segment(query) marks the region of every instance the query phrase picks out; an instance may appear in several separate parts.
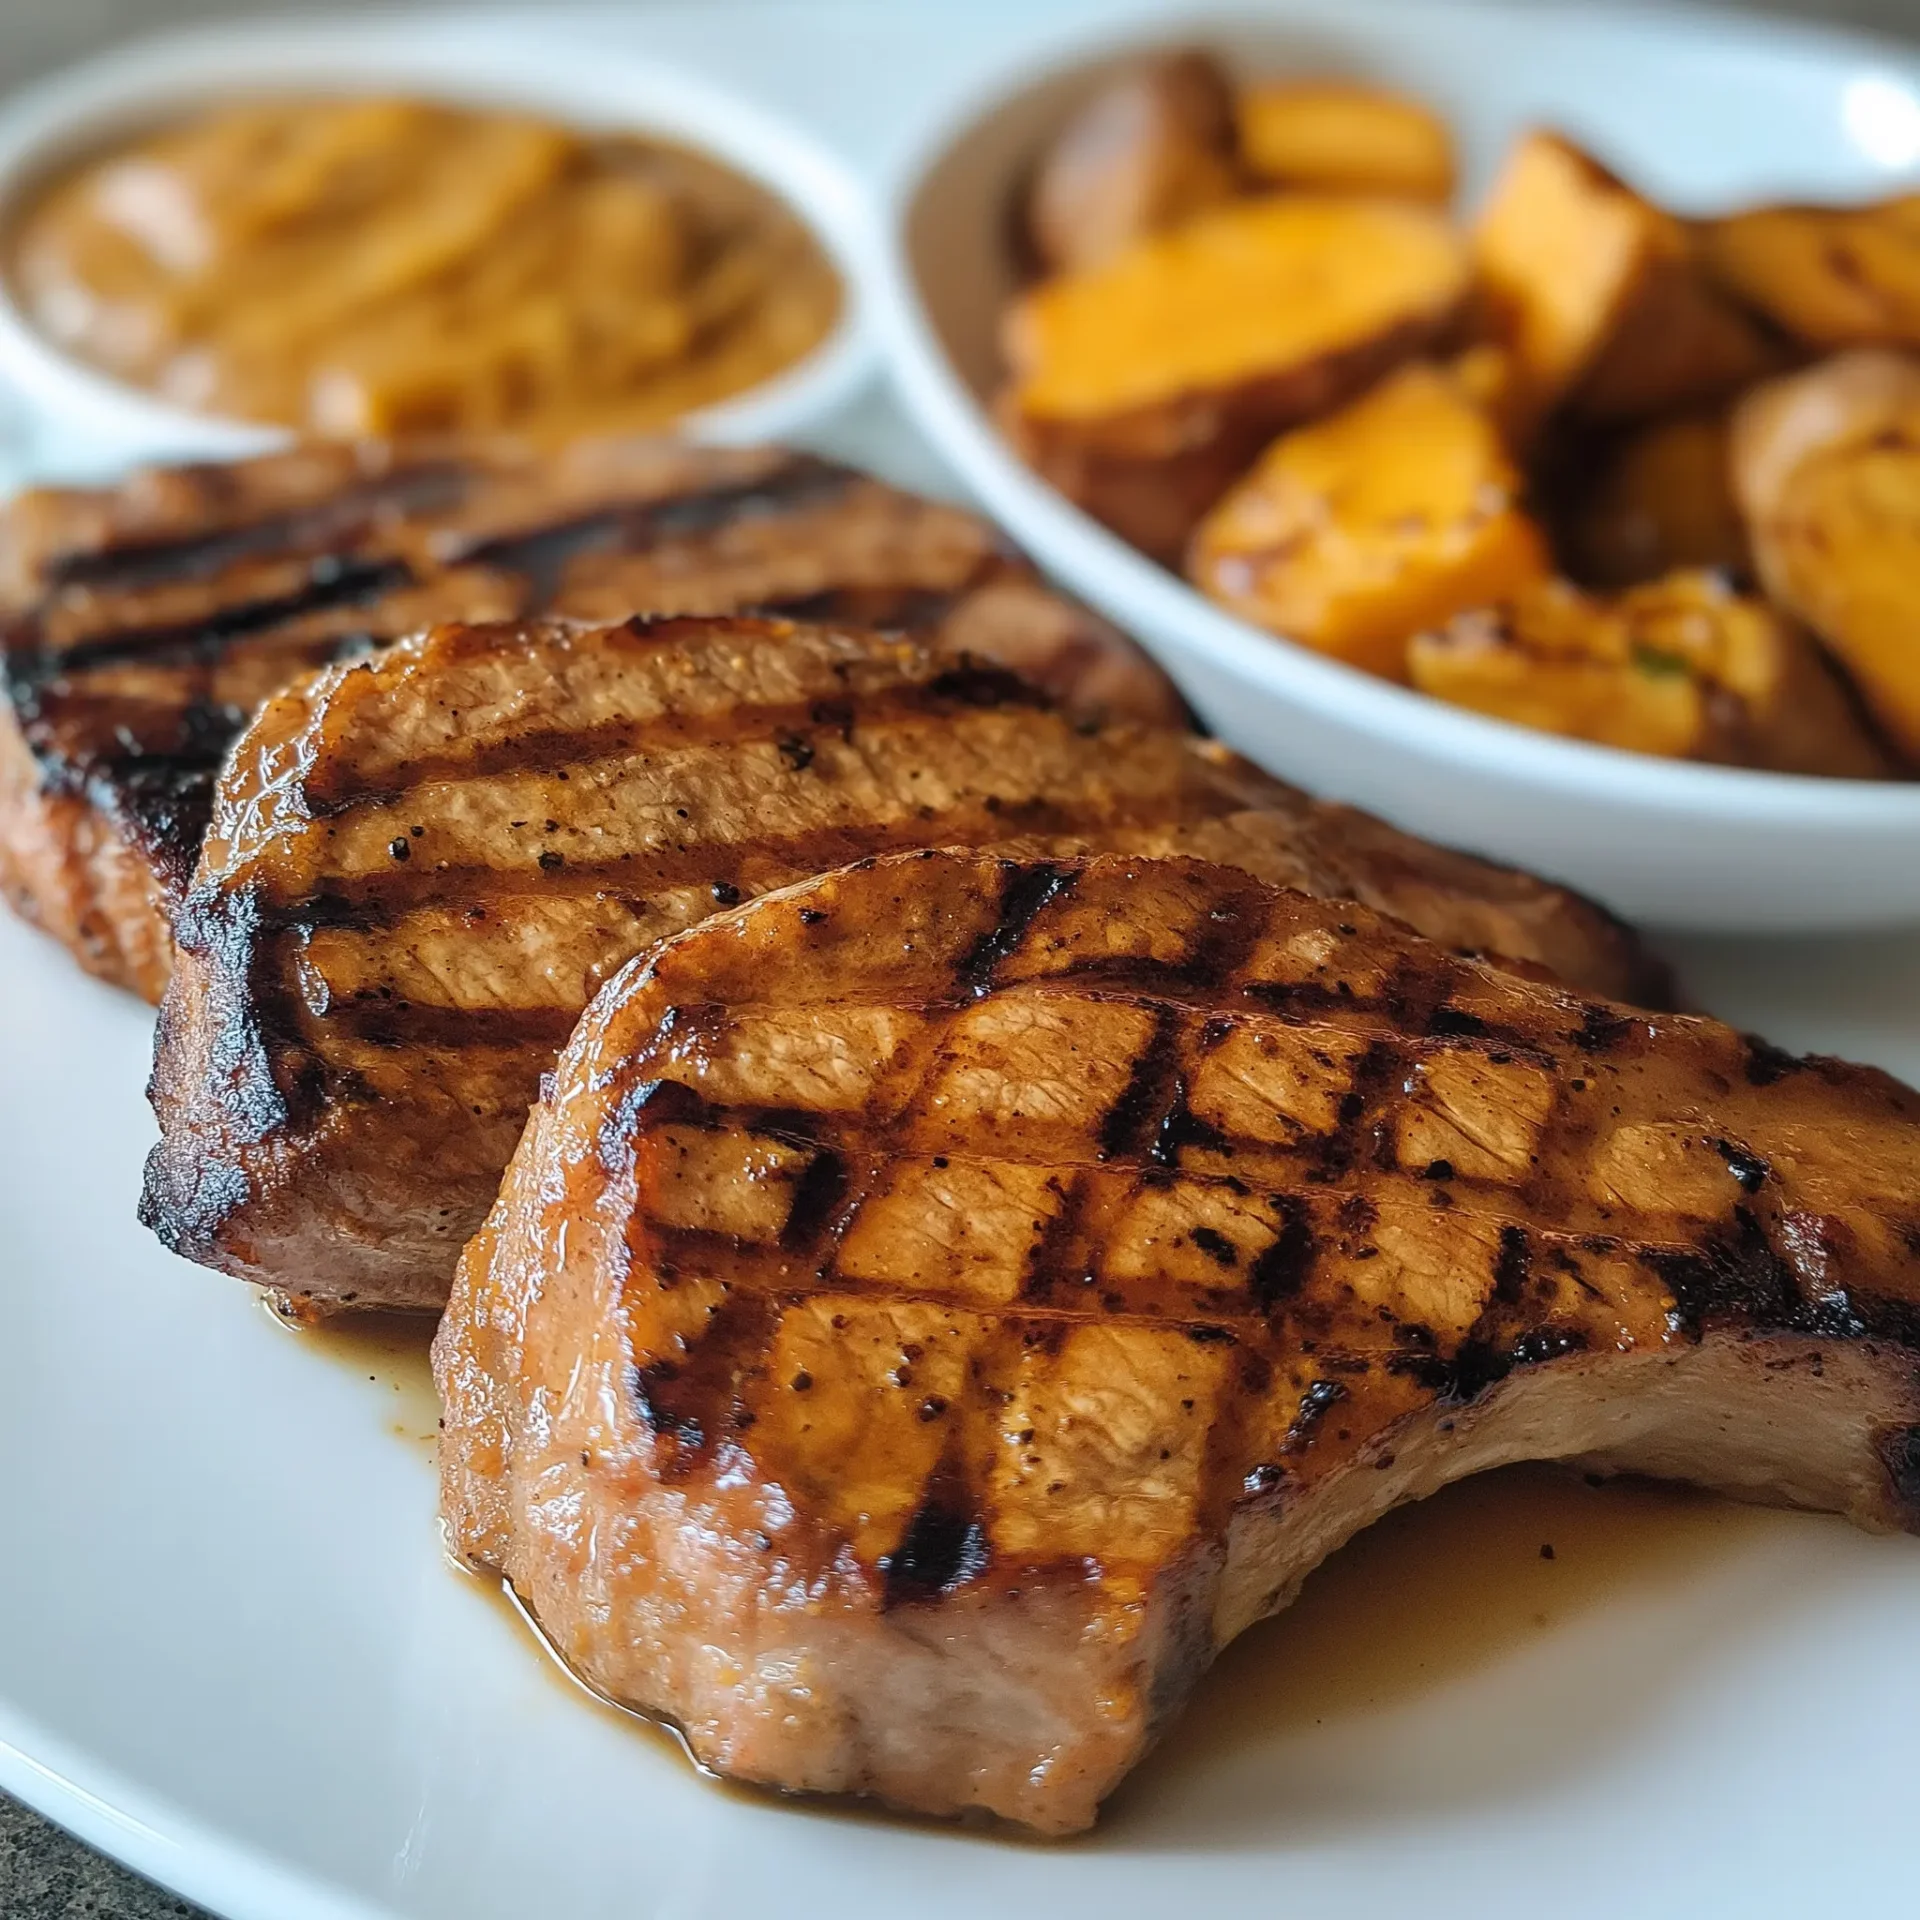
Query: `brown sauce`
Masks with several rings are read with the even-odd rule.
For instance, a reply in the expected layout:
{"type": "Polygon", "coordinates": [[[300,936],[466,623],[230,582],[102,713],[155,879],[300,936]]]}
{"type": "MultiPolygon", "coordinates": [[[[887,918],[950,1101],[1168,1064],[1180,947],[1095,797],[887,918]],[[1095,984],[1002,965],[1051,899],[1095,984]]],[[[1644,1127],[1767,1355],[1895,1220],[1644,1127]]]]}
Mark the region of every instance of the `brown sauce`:
{"type": "Polygon", "coordinates": [[[437,1442],[440,1408],[431,1370],[430,1349],[438,1319],[428,1314],[344,1314],[307,1324],[290,1319],[269,1307],[270,1316],[316,1354],[365,1379],[378,1395],[382,1416],[394,1437],[429,1447],[437,1442]]]}
{"type": "MultiPolygon", "coordinates": [[[[1224,1652],[1163,1742],[1110,1802],[1100,1830],[1125,1833],[1137,1822],[1151,1823],[1169,1792],[1225,1765],[1240,1775],[1263,1754],[1414,1703],[1518,1655],[1586,1614],[1688,1584],[1771,1528],[1795,1524],[1793,1517],[1726,1501],[1688,1488],[1628,1479],[1596,1485],[1565,1469],[1535,1464],[1479,1476],[1394,1512],[1356,1537],[1312,1574],[1292,1607],[1246,1632],[1224,1652]]],[[[1608,1684],[1630,1696],[1630,1675],[1608,1684]]],[[[1584,1739],[1581,1727],[1567,1728],[1569,1743],[1584,1739]]]]}
{"type": "Polygon", "coordinates": [[[768,191],[699,154],[632,136],[590,133],[526,117],[403,98],[257,100],[208,112],[97,156],[50,185],[19,221],[8,248],[10,274],[34,323],[67,351],[182,406],[334,436],[510,430],[540,438],[651,427],[755,385],[807,354],[832,328],[842,297],[834,270],[805,226],[768,191]]]}

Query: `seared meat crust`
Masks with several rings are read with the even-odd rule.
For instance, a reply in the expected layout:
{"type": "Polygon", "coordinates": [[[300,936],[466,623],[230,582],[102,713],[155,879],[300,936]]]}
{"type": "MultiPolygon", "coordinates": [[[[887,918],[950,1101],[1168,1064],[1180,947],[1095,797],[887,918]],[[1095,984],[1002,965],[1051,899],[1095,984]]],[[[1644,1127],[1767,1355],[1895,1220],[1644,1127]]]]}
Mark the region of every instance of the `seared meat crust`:
{"type": "Polygon", "coordinates": [[[1288,1601],[1311,1566],[1369,1519],[1464,1474],[1531,1457],[1694,1480],[1741,1497],[1834,1510],[1868,1527],[1920,1530],[1920,1096],[1876,1070],[1787,1056],[1704,1018],[1642,1014],[1450,955],[1388,920],[1191,862],[1003,863],[973,852],[872,860],[768,896],[653,948],[604,989],[566,1048],[483,1230],[467,1250],[437,1342],[444,1511],[460,1554],[508,1576],[569,1662],[610,1696],[676,1719],[708,1766],[786,1788],[870,1793],[927,1813],[982,1808],[1052,1833],[1083,1827],[1232,1636],[1288,1601]]]}
{"type": "Polygon", "coordinates": [[[30,492],[8,509],[0,533],[0,884],[15,908],[65,942],[90,971],[157,1000],[172,960],[168,923],[189,882],[223,755],[260,704],[301,674],[444,619],[507,619],[540,610],[593,619],[766,607],[930,632],[1011,665],[1091,708],[1177,721],[1185,710],[1166,676],[1102,620],[1047,589],[981,519],[804,455],[769,449],[710,450],[648,439],[584,443],[547,457],[500,445],[315,445],[246,462],[145,471],[117,490],[30,492]]]}
{"type": "Polygon", "coordinates": [[[447,627],[326,673],[268,705],[226,772],[197,882],[177,918],[180,967],[163,1006],[152,1089],[163,1136],[150,1161],[142,1215],[176,1251],[321,1307],[441,1305],[459,1249],[484,1216],[543,1074],[596,988],[637,950],[727,904],[874,851],[938,844],[1205,854],[1314,893],[1371,900],[1454,945],[1485,947],[1627,994],[1647,985],[1632,939],[1586,903],[1536,881],[1425,847],[1345,809],[1321,807],[1218,748],[1165,727],[1068,717],[1016,676],[905,638],[773,620],[681,617],[592,630],[568,626],[447,627]]]}

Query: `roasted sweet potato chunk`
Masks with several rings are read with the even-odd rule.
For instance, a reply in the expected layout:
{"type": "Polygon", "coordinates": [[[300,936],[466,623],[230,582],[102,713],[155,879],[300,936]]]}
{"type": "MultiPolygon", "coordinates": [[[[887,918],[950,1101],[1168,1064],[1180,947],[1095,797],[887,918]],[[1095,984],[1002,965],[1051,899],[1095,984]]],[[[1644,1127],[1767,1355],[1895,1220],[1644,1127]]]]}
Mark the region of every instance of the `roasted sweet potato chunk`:
{"type": "Polygon", "coordinates": [[[1920,359],[1863,348],[1755,390],[1734,414],[1733,483],[1747,518],[1759,576],[1774,599],[1806,621],[1849,669],[1879,724],[1908,755],[1920,759],[1920,359]]]}
{"type": "Polygon", "coordinates": [[[1846,690],[1806,635],[1761,601],[1732,591],[1717,574],[1691,570],[1603,599],[1556,580],[1529,589],[1497,607],[1473,611],[1413,640],[1407,654],[1414,685],[1442,699],[1534,728],[1651,754],[1813,774],[1885,777],[1893,768],[1859,718],[1846,690]]]}
{"type": "Polygon", "coordinates": [[[1702,256],[1716,280],[1809,347],[1890,346],[1920,348],[1920,194],[1910,194],[1859,208],[1767,207],[1706,224],[1701,235],[1702,256]]]}
{"type": "Polygon", "coordinates": [[[1104,265],[1044,280],[1012,305],[1004,330],[1012,378],[999,410],[1010,435],[1034,468],[1118,532],[1157,557],[1176,562],[1197,519],[1275,433],[1339,405],[1434,337],[1457,312],[1467,289],[1468,267],[1463,243],[1440,215],[1407,203],[1303,194],[1264,196],[1235,202],[1129,246],[1104,265]]]}
{"type": "Polygon", "coordinates": [[[1545,541],[1517,503],[1520,478],[1489,415],[1442,369],[1415,364],[1336,414],[1283,435],[1201,524],[1191,555],[1190,575],[1213,599],[1265,627],[1378,674],[1404,679],[1407,637],[1463,609],[1505,596],[1550,570],[1545,541]]]}
{"type": "Polygon", "coordinates": [[[1442,203],[1453,195],[1456,171],[1452,137],[1444,121],[1421,102],[1388,90],[1350,83],[1273,81],[1243,87],[1237,102],[1240,156],[1248,172],[1271,185],[1396,196],[1442,203]]]}
{"type": "Polygon", "coordinates": [[[1095,266],[1132,242],[1231,197],[1239,186],[1232,93],[1225,77],[1210,55],[1187,50],[1142,62],[1103,85],[1060,130],[1035,168],[1027,209],[1027,237],[1034,259],[1049,271],[1095,266]]]}
{"type": "Polygon", "coordinates": [[[1600,447],[1580,449],[1581,480],[1573,490],[1560,527],[1566,560],[1575,575],[1591,586],[1620,587],[1643,583],[1680,568],[1709,568],[1740,576],[1749,571],[1751,563],[1744,523],[1732,491],[1728,416],[1724,409],[1683,413],[1631,430],[1600,447]]]}
{"type": "Polygon", "coordinates": [[[1475,253],[1494,330],[1514,351],[1534,407],[1540,415],[1562,404],[1592,420],[1622,422],[1716,399],[1777,368],[1778,357],[1758,327],[1707,282],[1687,229],[1563,138],[1539,131],[1525,136],[1510,155],[1474,234],[1475,253]]]}

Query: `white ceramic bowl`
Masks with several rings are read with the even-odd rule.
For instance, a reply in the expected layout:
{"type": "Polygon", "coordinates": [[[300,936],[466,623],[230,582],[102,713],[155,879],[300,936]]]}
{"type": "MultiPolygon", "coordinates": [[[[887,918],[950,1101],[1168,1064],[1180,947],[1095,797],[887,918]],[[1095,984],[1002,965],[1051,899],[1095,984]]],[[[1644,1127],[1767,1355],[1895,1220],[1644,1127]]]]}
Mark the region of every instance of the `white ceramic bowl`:
{"type": "MultiPolygon", "coordinates": [[[[839,163],[811,140],[711,82],[572,37],[541,45],[472,15],[334,22],[230,23],[138,44],[67,71],[0,104],[0,221],[51,175],[90,152],[206,105],[251,94],[396,91],[465,103],[510,106],[575,124],[659,135],[705,151],[773,189],[807,224],[839,269],[844,310],[832,333],[803,359],[757,387],[684,419],[681,430],[709,439],[739,442],[787,437],[838,410],[873,372],[874,350],[862,275],[869,207],[863,191],[839,163]]],[[[111,468],[131,460],[234,456],[283,444],[289,436],[280,429],[180,408],[102,373],[66,353],[32,325],[0,277],[0,380],[25,403],[36,438],[55,465],[111,468]]]]}
{"type": "Polygon", "coordinates": [[[1289,0],[1284,9],[1128,8],[1126,22],[1012,47],[996,77],[948,103],[890,193],[890,246],[879,270],[882,331],[899,390],[918,423],[998,518],[1061,579],[1146,641],[1223,739],[1312,789],[1350,799],[1433,837],[1516,861],[1578,885],[1633,918],[1682,929],[1835,929],[1920,921],[1920,784],[1818,780],[1672,762],[1556,738],[1441,704],[1262,633],[1218,609],[1085,516],[1018,462],[981,407],[997,376],[994,325],[1013,282],[1005,246],[1010,197],[1041,141],[1116,57],[1142,44],[1193,39],[1217,47],[1244,71],[1343,71],[1374,75],[1432,98],[1460,131],[1471,195],[1518,128],[1542,120],[1584,138],[1652,192],[1696,211],[1768,195],[1872,195],[1920,174],[1920,62],[1910,52],[1816,29],[1747,25],[1731,40],[1723,18],[1664,9],[1634,16],[1628,33],[1617,14],[1457,0],[1289,0]]]}

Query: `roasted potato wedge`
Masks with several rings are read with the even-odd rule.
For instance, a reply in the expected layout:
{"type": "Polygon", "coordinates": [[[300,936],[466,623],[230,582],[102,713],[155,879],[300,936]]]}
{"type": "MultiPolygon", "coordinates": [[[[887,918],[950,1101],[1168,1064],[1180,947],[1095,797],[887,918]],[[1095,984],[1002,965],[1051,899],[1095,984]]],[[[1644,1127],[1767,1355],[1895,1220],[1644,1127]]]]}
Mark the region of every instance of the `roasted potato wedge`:
{"type": "Polygon", "coordinates": [[[1392,91],[1350,83],[1272,81],[1251,84],[1241,89],[1236,102],[1240,156],[1246,171],[1268,185],[1396,196],[1443,203],[1453,196],[1456,173],[1453,139],[1445,122],[1421,102],[1392,91]]]}
{"type": "Polygon", "coordinates": [[[1862,722],[1845,687],[1807,635],[1759,599],[1738,594],[1714,573],[1687,570],[1609,598],[1590,595],[1561,580],[1535,586],[1499,605],[1467,613],[1411,641],[1407,661],[1414,686],[1439,698],[1530,727],[1644,753],[1800,773],[1875,778],[1891,775],[1894,766],[1862,722]]]}
{"type": "Polygon", "coordinates": [[[1132,242],[1231,197],[1239,187],[1234,102],[1228,81],[1213,58],[1197,50],[1167,54],[1125,70],[1091,96],[1054,138],[1035,169],[1027,205],[1027,237],[1034,259],[1049,272],[1096,266],[1132,242]]]}
{"type": "Polygon", "coordinates": [[[1614,588],[1640,584],[1681,568],[1710,568],[1738,577],[1752,571],[1745,525],[1732,488],[1729,415],[1719,409],[1678,414],[1579,449],[1575,458],[1582,472],[1557,523],[1564,559],[1575,576],[1588,585],[1614,588]]]}
{"type": "Polygon", "coordinates": [[[1013,303],[1006,320],[1003,345],[1012,376],[998,410],[1011,439],[1035,469],[1130,541],[1175,564],[1197,519],[1277,432],[1339,405],[1436,337],[1459,310],[1469,285],[1465,246],[1439,214],[1404,202],[1299,194],[1240,200],[1133,244],[1101,266],[1046,279],[1013,303]]]}
{"type": "Polygon", "coordinates": [[[1920,347],[1920,193],[1857,208],[1769,207],[1706,223],[1701,232],[1701,254],[1715,280],[1810,348],[1822,350],[1859,346],[1920,347]]]}
{"type": "Polygon", "coordinates": [[[1212,599],[1261,626],[1387,678],[1404,679],[1407,637],[1461,609],[1508,595],[1551,569],[1545,540],[1517,503],[1521,481],[1492,419],[1445,369],[1418,364],[1402,369],[1371,392],[1332,415],[1282,435],[1201,523],[1190,554],[1189,575],[1212,599]]]}
{"type": "Polygon", "coordinates": [[[1758,574],[1771,597],[1807,622],[1850,671],[1877,722],[1906,754],[1920,759],[1920,358],[1860,348],[1755,390],[1736,410],[1731,431],[1734,490],[1747,519],[1758,574]]]}
{"type": "Polygon", "coordinates": [[[1779,355],[1760,328],[1707,282],[1685,226],[1637,194],[1583,151],[1553,133],[1533,132],[1513,149],[1474,232],[1474,251],[1491,328],[1513,350],[1536,417],[1562,405],[1590,420],[1619,423],[1723,397],[1779,367],[1779,355]]]}

